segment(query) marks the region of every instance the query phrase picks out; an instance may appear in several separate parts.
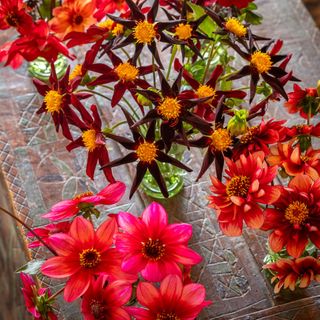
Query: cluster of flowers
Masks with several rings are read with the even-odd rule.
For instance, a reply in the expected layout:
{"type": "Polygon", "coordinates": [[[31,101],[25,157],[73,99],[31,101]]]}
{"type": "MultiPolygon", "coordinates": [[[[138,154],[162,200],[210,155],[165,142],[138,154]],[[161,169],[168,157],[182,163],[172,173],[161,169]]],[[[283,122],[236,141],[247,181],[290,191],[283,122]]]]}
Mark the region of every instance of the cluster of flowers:
{"type": "Polygon", "coordinates": [[[202,309],[212,302],[205,300],[205,288],[200,284],[192,283],[190,276],[191,267],[201,262],[202,258],[187,246],[192,234],[192,225],[181,223],[169,224],[166,210],[159,204],[154,202],[146,208],[139,218],[126,211],[111,215],[95,230],[91,217],[99,215],[96,205],[110,205],[118,202],[124,194],[125,186],[122,182],[114,182],[96,194],[86,193],[69,200],[65,200],[53,206],[50,212],[43,216],[50,219],[52,223],[40,228],[34,228],[28,236],[36,239],[29,244],[30,248],[45,246],[54,254],[41,265],[41,273],[52,278],[69,278],[64,287],[52,295],[48,288],[39,288],[30,275],[22,273],[21,277],[24,284],[23,291],[28,309],[36,319],[57,319],[54,310],[54,298],[63,290],[65,302],[72,302],[81,297],[81,311],[85,319],[131,319],[131,315],[136,319],[195,319],[202,309]],[[132,306],[137,300],[142,307],[132,306]]]}
{"type": "MultiPolygon", "coordinates": [[[[61,80],[57,77],[53,62],[49,81],[34,80],[35,87],[44,98],[39,113],[50,113],[56,127],[70,142],[66,149],[86,148],[88,152],[87,175],[93,180],[98,162],[111,186],[117,184],[112,167],[137,162],[135,175],[130,192],[130,199],[148,171],[154,177],[164,197],[168,197],[167,186],[158,165],[164,162],[188,171],[193,171],[170,152],[173,145],[204,149],[203,161],[197,180],[209,169],[215,168],[211,189],[210,206],[215,209],[222,233],[231,236],[242,235],[243,221],[252,229],[271,230],[269,244],[274,253],[283,253],[285,249],[291,257],[264,266],[273,272],[277,292],[283,287],[306,287],[312,279],[319,280],[319,257],[304,257],[308,241],[320,249],[320,202],[320,151],[314,148],[314,140],[320,136],[320,124],[310,124],[319,113],[320,87],[303,89],[295,83],[293,92],[287,93],[284,87],[289,82],[299,81],[287,67],[292,55],[280,53],[283,43],[254,34],[252,24],[259,24],[260,18],[253,11],[256,7],[252,0],[171,1],[155,0],[150,8],[144,1],[86,1],[68,0],[52,10],[53,17],[49,22],[50,36],[65,42],[68,49],[78,45],[89,45],[82,64],[68,68],[61,80]],[[94,94],[107,99],[112,107],[121,110],[125,119],[111,128],[103,126],[99,109],[94,103],[89,109],[82,102],[94,94]],[[305,122],[288,127],[283,120],[263,119],[271,102],[286,99],[285,106],[289,113],[299,113],[305,122]],[[112,139],[130,152],[124,156],[110,162],[107,145],[112,139]],[[123,124],[128,125],[132,139],[124,135],[114,133],[114,129],[123,124]],[[234,68],[231,51],[246,63],[240,70],[234,68]],[[164,63],[159,47],[172,53],[168,63],[164,63]],[[151,53],[149,64],[144,65],[140,55],[147,50],[151,53]],[[73,138],[70,127],[79,129],[79,137],[73,138]],[[242,86],[247,77],[250,86],[242,86]],[[237,83],[242,83],[237,89],[232,87],[237,83]],[[117,8],[117,15],[111,14],[117,8]],[[285,185],[279,184],[279,178],[285,185]]],[[[203,287],[197,285],[195,301],[191,299],[188,274],[188,266],[198,263],[200,258],[185,245],[191,235],[190,230],[171,227],[163,239],[156,230],[167,225],[166,215],[160,205],[152,204],[138,220],[129,214],[121,213],[108,219],[95,232],[91,222],[85,219],[96,213],[94,205],[103,203],[86,196],[55,206],[47,216],[51,220],[67,218],[83,211],[84,217],[76,217],[72,223],[61,222],[36,231],[43,240],[50,236],[47,244],[57,256],[48,260],[42,267],[42,273],[52,277],[69,277],[64,293],[67,302],[82,297],[82,310],[106,311],[109,307],[93,303],[96,290],[100,290],[98,296],[110,296],[106,281],[112,285],[118,281],[136,282],[138,271],[145,280],[161,282],[160,291],[147,283],[138,283],[137,300],[150,310],[122,307],[131,297],[131,291],[121,283],[123,298],[115,308],[141,319],[178,319],[194,318],[205,304],[203,287]],[[186,301],[188,296],[188,315],[181,315],[176,308],[186,301]],[[171,310],[158,310],[159,304],[153,301],[166,299],[171,310]],[[175,294],[166,294],[170,282],[180,297],[173,300],[175,294]],[[111,263],[105,264],[111,254],[115,255],[111,263]],[[187,266],[182,272],[178,264],[187,266]],[[168,252],[170,260],[163,260],[168,252]],[[147,288],[149,297],[143,294],[147,288]],[[53,235],[57,230],[64,232],[53,235]]],[[[9,13],[29,10],[19,2],[1,2],[0,19],[8,21],[9,13]]],[[[7,65],[16,55],[13,49],[8,49],[7,65]]],[[[21,33],[23,28],[20,22],[13,26],[21,33]]],[[[32,47],[28,43],[26,52],[32,47]]]]}

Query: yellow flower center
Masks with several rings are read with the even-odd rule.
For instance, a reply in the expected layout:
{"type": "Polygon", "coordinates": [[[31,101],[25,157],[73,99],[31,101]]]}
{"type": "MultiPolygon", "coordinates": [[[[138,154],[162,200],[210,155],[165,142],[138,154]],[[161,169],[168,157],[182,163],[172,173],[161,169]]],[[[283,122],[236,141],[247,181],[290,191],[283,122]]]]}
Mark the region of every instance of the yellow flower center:
{"type": "Polygon", "coordinates": [[[69,81],[70,81],[79,76],[82,76],[82,64],[77,64],[74,68],[73,70],[69,76],[69,81]]]}
{"type": "Polygon", "coordinates": [[[94,194],[95,193],[89,191],[87,192],[81,193],[76,195],[73,199],[74,200],[78,200],[82,198],[83,197],[89,196],[93,196],[94,194]]]}
{"type": "Polygon", "coordinates": [[[154,24],[150,23],[147,21],[139,21],[133,31],[134,38],[136,39],[137,43],[149,44],[153,41],[156,36],[156,32],[154,24]]]}
{"type": "Polygon", "coordinates": [[[157,109],[159,114],[165,118],[169,120],[171,119],[175,119],[179,117],[181,112],[181,105],[176,98],[172,98],[168,97],[163,100],[163,101],[158,107],[157,109]]]}
{"type": "Polygon", "coordinates": [[[97,146],[96,141],[96,132],[94,129],[90,129],[85,131],[82,133],[82,138],[84,145],[87,149],[90,152],[94,151],[97,146]]]}
{"type": "Polygon", "coordinates": [[[46,106],[46,110],[51,113],[56,112],[60,112],[60,111],[62,108],[62,101],[63,97],[59,92],[54,90],[51,90],[47,92],[44,98],[44,101],[46,106]]]}
{"type": "Polygon", "coordinates": [[[214,149],[218,151],[224,151],[228,149],[231,145],[232,144],[232,140],[230,135],[227,129],[226,129],[218,128],[220,129],[216,129],[211,136],[211,140],[212,140],[211,144],[214,149]]]}
{"type": "Polygon", "coordinates": [[[306,219],[308,218],[309,214],[309,210],[306,204],[302,202],[298,201],[294,201],[286,208],[285,213],[285,218],[292,224],[303,224],[306,219]]]}
{"type": "Polygon", "coordinates": [[[243,198],[247,196],[250,186],[250,178],[246,176],[241,176],[243,175],[239,176],[236,176],[234,177],[227,183],[226,192],[229,198],[232,196],[240,197],[244,197],[243,198]]]}
{"type": "Polygon", "coordinates": [[[164,256],[165,252],[165,244],[162,244],[160,240],[158,239],[154,240],[154,239],[149,238],[147,242],[141,242],[142,246],[142,255],[147,258],[153,261],[157,261],[159,260],[164,256]]]}
{"type": "Polygon", "coordinates": [[[162,312],[160,315],[158,312],[156,320],[180,320],[180,318],[176,316],[176,314],[172,312],[168,313],[166,312],[162,312]]]}
{"type": "Polygon", "coordinates": [[[192,28],[189,24],[185,24],[181,23],[176,27],[175,32],[175,34],[178,38],[180,40],[188,40],[192,35],[192,28]]]}
{"type": "Polygon", "coordinates": [[[86,249],[82,251],[79,255],[80,262],[80,266],[84,267],[85,268],[93,268],[97,266],[101,261],[101,255],[96,249],[92,248],[88,249],[86,249]]]}
{"type": "Polygon", "coordinates": [[[254,126],[249,129],[248,130],[246,133],[241,136],[240,141],[241,144],[245,144],[251,142],[259,130],[259,128],[258,126],[254,126]]]}
{"type": "Polygon", "coordinates": [[[145,162],[150,164],[150,163],[156,159],[157,155],[157,149],[154,143],[144,142],[137,147],[136,153],[140,161],[145,162]]]}
{"type": "Polygon", "coordinates": [[[227,20],[225,24],[225,28],[230,32],[234,34],[239,37],[244,37],[247,33],[247,28],[237,19],[233,17],[228,19],[227,20]]]}
{"type": "Polygon", "coordinates": [[[203,99],[201,98],[213,97],[204,102],[209,103],[210,103],[215,99],[216,95],[216,90],[211,87],[212,86],[204,85],[200,85],[196,92],[198,96],[198,98],[203,99]]]}
{"type": "Polygon", "coordinates": [[[98,27],[104,29],[111,30],[114,23],[115,22],[110,19],[103,21],[97,24],[98,27]]]}
{"type": "Polygon", "coordinates": [[[117,66],[115,70],[116,73],[120,79],[121,80],[125,82],[134,81],[137,77],[139,73],[139,71],[136,67],[132,65],[128,62],[124,63],[122,63],[117,66]]]}
{"type": "Polygon", "coordinates": [[[261,52],[262,51],[256,51],[251,57],[251,65],[255,68],[256,68],[259,73],[263,73],[267,72],[271,69],[272,65],[271,57],[269,54],[261,52]]]}
{"type": "Polygon", "coordinates": [[[306,162],[310,161],[311,159],[311,158],[305,155],[301,155],[300,157],[301,161],[306,162]]]}
{"type": "Polygon", "coordinates": [[[112,33],[114,36],[118,36],[122,34],[123,34],[124,30],[124,26],[121,24],[117,23],[113,29],[112,28],[112,33]]]}

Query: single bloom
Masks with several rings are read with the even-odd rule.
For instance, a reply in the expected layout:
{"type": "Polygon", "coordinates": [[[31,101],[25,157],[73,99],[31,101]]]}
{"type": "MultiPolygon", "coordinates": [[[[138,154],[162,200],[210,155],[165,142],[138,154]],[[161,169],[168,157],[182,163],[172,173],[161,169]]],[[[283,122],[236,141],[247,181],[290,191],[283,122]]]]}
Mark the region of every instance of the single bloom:
{"type": "Polygon", "coordinates": [[[182,276],[181,265],[188,266],[194,265],[200,263],[202,259],[200,255],[188,248],[187,244],[192,235],[192,226],[184,223],[176,224],[168,224],[168,216],[165,210],[160,204],[153,202],[144,211],[141,217],[138,218],[129,213],[123,212],[119,213],[117,219],[119,227],[122,231],[116,237],[116,249],[120,251],[124,256],[122,264],[122,269],[127,272],[137,274],[139,271],[146,281],[156,282],[160,281],[170,274],[182,276]]]}
{"type": "Polygon", "coordinates": [[[30,275],[24,273],[20,273],[20,277],[22,281],[23,285],[22,289],[21,289],[24,297],[25,303],[27,310],[33,315],[34,319],[45,320],[58,320],[58,318],[55,314],[53,310],[52,304],[54,301],[52,298],[50,301],[51,293],[49,289],[43,287],[39,288],[33,279],[30,275]]]}
{"type": "Polygon", "coordinates": [[[97,320],[95,319],[104,320],[130,320],[130,316],[125,309],[125,305],[130,300],[132,292],[132,284],[125,281],[119,280],[112,282],[108,282],[108,277],[100,275],[96,279],[92,279],[91,285],[82,298],[81,307],[81,312],[84,316],[84,320],[97,320]]]}
{"type": "Polygon", "coordinates": [[[206,307],[212,303],[211,301],[206,301],[205,296],[206,292],[204,286],[200,284],[192,283],[184,285],[180,277],[176,275],[168,275],[160,284],[160,288],[157,288],[150,283],[144,282],[140,282],[137,289],[137,299],[143,308],[133,307],[127,307],[128,312],[138,320],[172,319],[173,320],[195,320],[204,307],[206,307]]]}
{"type": "Polygon", "coordinates": [[[298,175],[291,180],[286,188],[283,188],[281,195],[276,202],[265,210],[265,220],[261,230],[271,230],[269,237],[269,245],[274,252],[279,252],[285,247],[287,251],[292,257],[299,258],[303,253],[307,245],[309,240],[317,247],[320,248],[320,205],[319,201],[320,197],[320,178],[314,182],[308,175],[298,175]]]}
{"type": "Polygon", "coordinates": [[[276,283],[274,289],[274,293],[279,293],[283,288],[285,289],[289,288],[293,292],[297,287],[302,288],[307,288],[313,280],[320,283],[320,260],[311,256],[307,256],[296,259],[281,259],[273,263],[268,264],[263,266],[264,269],[269,269],[274,275],[271,281],[276,283]]]}
{"type": "Polygon", "coordinates": [[[69,33],[73,31],[84,32],[88,27],[96,22],[94,15],[96,9],[96,5],[94,0],[65,0],[62,5],[53,9],[53,18],[49,22],[50,27],[53,32],[61,39],[62,39],[69,33]]]}
{"type": "Polygon", "coordinates": [[[281,192],[279,187],[270,185],[277,174],[277,166],[269,167],[265,161],[263,152],[257,152],[247,156],[243,155],[235,162],[226,157],[226,163],[228,167],[225,172],[228,176],[226,178],[226,183],[221,183],[215,176],[211,176],[212,186],[210,188],[214,195],[209,196],[210,206],[216,210],[218,221],[221,229],[224,234],[231,236],[237,236],[242,235],[243,219],[250,228],[258,229],[263,225],[264,219],[263,211],[259,204],[271,204],[277,200],[280,196],[281,192]]]}
{"type": "Polygon", "coordinates": [[[57,253],[57,256],[48,259],[41,267],[41,272],[48,277],[57,278],[65,278],[69,277],[64,290],[64,299],[68,302],[72,302],[84,294],[89,288],[92,280],[94,276],[103,275],[108,275],[112,280],[129,280],[132,282],[136,281],[136,276],[127,274],[121,270],[122,255],[115,249],[111,247],[113,243],[113,237],[117,230],[117,224],[114,218],[109,218],[99,226],[95,232],[92,222],[89,221],[82,217],[76,217],[72,223],[68,234],[62,233],[50,236],[50,244],[57,253]]]}
{"type": "Polygon", "coordinates": [[[61,220],[74,217],[80,213],[85,213],[93,209],[97,205],[110,205],[119,202],[123,195],[126,189],[125,185],[121,182],[116,182],[106,186],[106,187],[96,194],[94,194],[91,192],[87,192],[80,194],[76,196],[72,199],[65,200],[55,204],[49,212],[42,216],[49,219],[53,221],[61,220]]]}

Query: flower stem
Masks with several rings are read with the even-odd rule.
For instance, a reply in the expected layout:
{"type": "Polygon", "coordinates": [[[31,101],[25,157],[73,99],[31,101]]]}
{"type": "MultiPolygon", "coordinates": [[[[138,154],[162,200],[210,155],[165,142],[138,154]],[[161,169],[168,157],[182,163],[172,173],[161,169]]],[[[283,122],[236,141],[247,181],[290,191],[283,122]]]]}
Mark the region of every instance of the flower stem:
{"type": "Polygon", "coordinates": [[[49,297],[47,301],[50,301],[55,299],[59,294],[63,292],[65,288],[63,287],[60,289],[51,296],[49,297]]]}
{"type": "Polygon", "coordinates": [[[218,46],[216,46],[216,43],[213,43],[211,47],[211,49],[209,55],[208,61],[205,69],[202,81],[202,83],[203,85],[207,77],[209,70],[209,68],[213,58],[215,55],[217,51],[218,46]]]}
{"type": "Polygon", "coordinates": [[[52,248],[39,237],[26,223],[16,216],[2,207],[0,207],[1,212],[2,211],[18,222],[26,228],[34,237],[46,247],[49,251],[55,255],[57,255],[57,254],[53,248],[52,248]]]}
{"type": "Polygon", "coordinates": [[[177,50],[177,46],[175,44],[172,49],[172,51],[169,64],[166,77],[166,80],[168,80],[171,72],[173,61],[176,55],[177,50]]]}
{"type": "Polygon", "coordinates": [[[112,131],[116,128],[124,124],[127,124],[127,121],[121,121],[117,123],[113,126],[111,128],[112,131]]]}

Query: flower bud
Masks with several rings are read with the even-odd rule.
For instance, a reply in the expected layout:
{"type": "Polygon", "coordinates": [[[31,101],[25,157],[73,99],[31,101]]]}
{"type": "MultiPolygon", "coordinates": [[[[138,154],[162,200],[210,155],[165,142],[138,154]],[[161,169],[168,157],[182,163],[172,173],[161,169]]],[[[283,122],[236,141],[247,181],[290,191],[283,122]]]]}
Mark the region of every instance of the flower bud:
{"type": "Polygon", "coordinates": [[[239,110],[234,110],[234,115],[229,121],[227,127],[228,130],[232,136],[237,136],[243,134],[247,131],[247,118],[249,114],[249,112],[247,110],[243,109],[239,110]]]}

